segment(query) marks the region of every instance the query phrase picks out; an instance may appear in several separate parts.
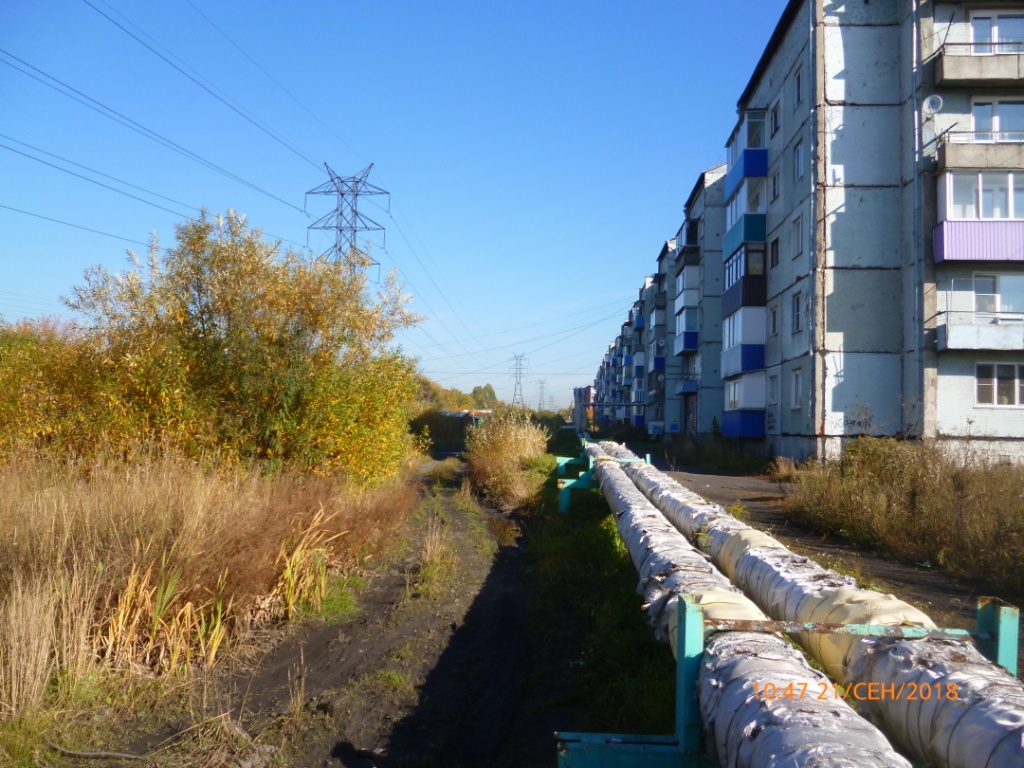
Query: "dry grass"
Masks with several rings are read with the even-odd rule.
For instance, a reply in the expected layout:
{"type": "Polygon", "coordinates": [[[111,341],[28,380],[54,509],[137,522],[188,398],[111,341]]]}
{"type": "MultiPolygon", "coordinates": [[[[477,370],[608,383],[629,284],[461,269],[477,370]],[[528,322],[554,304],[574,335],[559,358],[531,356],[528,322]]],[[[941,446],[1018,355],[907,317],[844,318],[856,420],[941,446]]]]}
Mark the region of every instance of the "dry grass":
{"type": "Polygon", "coordinates": [[[821,465],[808,464],[798,469],[798,484],[787,494],[786,506],[802,520],[821,530],[839,532],[859,542],[880,546],[899,557],[916,562],[926,562],[986,581],[995,588],[1019,592],[1024,590],[1024,572],[1019,567],[1019,553],[1024,543],[1024,475],[1018,466],[988,465],[971,456],[951,456],[936,448],[887,439],[862,438],[849,445],[841,459],[821,465]]]}
{"type": "Polygon", "coordinates": [[[374,490],[348,491],[332,478],[289,475],[267,476],[231,468],[212,470],[183,459],[165,458],[138,464],[99,461],[80,465],[25,458],[0,466],[0,725],[42,707],[73,709],[97,673],[147,677],[211,666],[232,636],[256,623],[289,615],[298,603],[315,606],[323,599],[328,573],[350,571],[379,551],[418,499],[414,484],[397,481],[374,490]]]}
{"type": "Polygon", "coordinates": [[[549,435],[546,429],[532,422],[527,415],[513,410],[504,413],[471,428],[468,434],[466,456],[472,481],[488,500],[506,509],[518,508],[537,493],[538,485],[534,476],[525,470],[532,460],[540,459],[545,453],[549,435]]]}

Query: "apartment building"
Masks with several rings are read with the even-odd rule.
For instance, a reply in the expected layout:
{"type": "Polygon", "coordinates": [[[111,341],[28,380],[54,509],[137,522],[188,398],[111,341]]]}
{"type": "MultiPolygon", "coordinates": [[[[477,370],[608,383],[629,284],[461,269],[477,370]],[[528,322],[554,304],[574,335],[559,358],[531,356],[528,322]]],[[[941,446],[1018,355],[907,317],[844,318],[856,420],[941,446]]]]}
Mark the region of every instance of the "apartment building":
{"type": "Polygon", "coordinates": [[[681,367],[667,403],[678,397],[682,432],[710,432],[716,421],[723,434],[743,439],[755,448],[797,458],[835,454],[846,440],[859,435],[906,435],[971,447],[996,459],[1024,459],[1024,2],[926,3],[914,0],[832,2],[793,0],[786,7],[737,103],[737,122],[726,142],[727,166],[702,173],[685,207],[686,218],[675,239],[674,260],[664,248],[655,281],[673,264],[671,347],[681,367]]]}
{"type": "Polygon", "coordinates": [[[724,163],[700,173],[684,207],[685,219],[675,238],[676,251],[673,298],[674,324],[673,357],[679,361],[679,374],[672,392],[680,415],[680,432],[691,435],[709,433],[721,428],[723,413],[723,384],[720,372],[721,338],[721,299],[723,275],[722,240],[725,229],[725,212],[723,194],[726,167],[724,163]]]}

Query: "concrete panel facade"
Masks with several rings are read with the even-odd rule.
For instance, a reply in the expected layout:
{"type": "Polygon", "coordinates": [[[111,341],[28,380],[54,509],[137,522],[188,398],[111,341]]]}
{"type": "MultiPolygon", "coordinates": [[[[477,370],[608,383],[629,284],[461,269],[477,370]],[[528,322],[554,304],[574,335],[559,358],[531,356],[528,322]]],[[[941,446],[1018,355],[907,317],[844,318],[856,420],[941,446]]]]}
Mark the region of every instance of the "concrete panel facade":
{"type": "Polygon", "coordinates": [[[903,419],[900,396],[901,374],[901,361],[898,355],[840,352],[832,352],[826,358],[827,383],[825,395],[826,409],[826,433],[830,435],[851,436],[862,434],[883,435],[901,431],[903,419]]]}

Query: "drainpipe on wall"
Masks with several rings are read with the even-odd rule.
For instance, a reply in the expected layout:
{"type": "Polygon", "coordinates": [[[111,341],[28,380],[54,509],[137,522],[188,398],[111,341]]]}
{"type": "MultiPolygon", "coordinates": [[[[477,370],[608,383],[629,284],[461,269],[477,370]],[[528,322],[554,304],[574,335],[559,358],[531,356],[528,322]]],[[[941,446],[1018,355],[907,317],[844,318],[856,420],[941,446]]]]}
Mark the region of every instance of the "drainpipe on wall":
{"type": "Polygon", "coordinates": [[[817,420],[817,459],[822,462],[826,456],[826,417],[827,367],[826,331],[827,245],[826,208],[825,191],[827,184],[827,138],[826,123],[828,116],[825,92],[825,78],[823,0],[810,0],[813,4],[810,41],[812,61],[814,65],[815,99],[813,141],[814,162],[812,196],[815,242],[814,256],[815,260],[814,268],[818,283],[816,291],[812,291],[812,311],[807,314],[815,326],[811,332],[812,346],[810,357],[812,367],[811,386],[818,386],[819,394],[812,409],[812,417],[817,420]]]}

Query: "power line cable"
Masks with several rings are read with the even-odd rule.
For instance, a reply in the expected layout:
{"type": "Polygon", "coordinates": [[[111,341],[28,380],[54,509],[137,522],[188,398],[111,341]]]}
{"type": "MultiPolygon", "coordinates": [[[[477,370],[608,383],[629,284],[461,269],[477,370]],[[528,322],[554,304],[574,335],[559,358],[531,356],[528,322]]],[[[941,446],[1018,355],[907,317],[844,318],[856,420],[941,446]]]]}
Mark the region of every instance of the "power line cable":
{"type": "Polygon", "coordinates": [[[127,242],[147,247],[149,244],[144,242],[116,235],[87,227],[60,220],[9,206],[0,204],[0,208],[16,212],[82,230],[102,235],[127,242]]]}
{"type": "MultiPolygon", "coordinates": [[[[202,207],[186,203],[137,185],[90,167],[81,164],[0,133],[0,137],[77,167],[127,186],[196,211],[202,212],[202,207]]],[[[81,175],[21,152],[0,143],[0,146],[16,153],[45,164],[51,167],[105,187],[121,194],[128,194],[81,175]]],[[[267,236],[296,246],[300,248],[305,248],[303,244],[266,232],[267,236]]],[[[169,212],[188,218],[189,214],[182,214],[160,206],[154,206],[169,212]]],[[[154,204],[131,195],[127,195],[150,205],[154,204]]]]}
{"type": "Polygon", "coordinates": [[[202,165],[305,215],[303,209],[244,179],[124,115],[54,77],[5,50],[0,47],[0,52],[53,82],[48,82],[8,61],[0,59],[1,62],[65,96],[173,151],[202,165]]]}
{"type": "Polygon", "coordinates": [[[187,4],[272,82],[304,111],[358,157],[362,154],[333,130],[331,126],[314,113],[285,86],[275,78],[221,28],[205,14],[190,0],[184,0],[187,4]]]}
{"type": "Polygon", "coordinates": [[[99,186],[169,213],[179,216],[189,217],[188,215],[147,200],[136,195],[124,191],[85,176],[65,168],[60,167],[43,159],[34,157],[0,142],[0,147],[19,155],[99,186]]]}
{"type": "Polygon", "coordinates": [[[249,115],[168,58],[97,7],[89,0],[81,0],[87,5],[141,45],[237,114],[300,158],[319,169],[319,167],[315,162],[249,115]]]}

